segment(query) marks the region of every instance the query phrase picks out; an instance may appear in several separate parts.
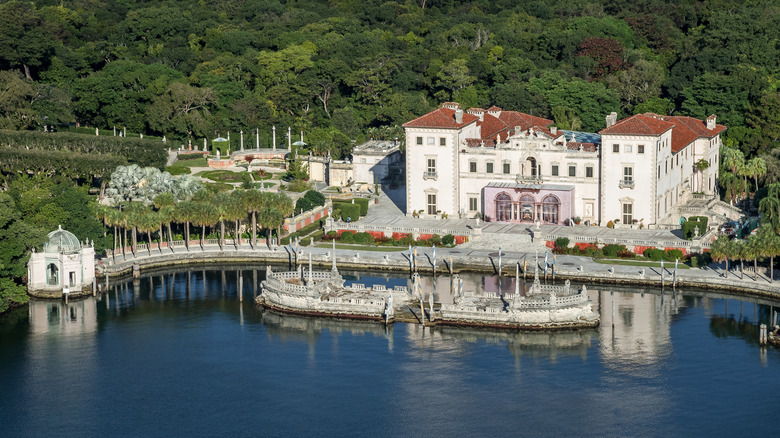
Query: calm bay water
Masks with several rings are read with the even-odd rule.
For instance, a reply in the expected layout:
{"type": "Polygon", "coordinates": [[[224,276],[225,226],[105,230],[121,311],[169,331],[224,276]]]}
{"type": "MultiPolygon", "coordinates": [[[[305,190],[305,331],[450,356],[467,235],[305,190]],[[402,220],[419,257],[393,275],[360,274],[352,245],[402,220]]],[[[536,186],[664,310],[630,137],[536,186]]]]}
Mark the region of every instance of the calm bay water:
{"type": "MultiPolygon", "coordinates": [[[[768,321],[771,303],[686,290],[680,292],[592,287],[589,293],[603,315],[600,329],[552,333],[528,333],[397,324],[386,329],[381,323],[298,317],[264,311],[253,304],[252,270],[242,270],[245,302],[238,303],[236,271],[197,271],[161,274],[117,285],[105,296],[68,303],[37,300],[0,320],[0,425],[3,436],[368,436],[561,436],[649,436],[752,436],[776,431],[776,404],[780,382],[780,350],[759,348],[755,320],[768,321]]],[[[465,282],[488,293],[499,290],[495,278],[468,277],[465,282]]],[[[363,283],[405,284],[405,278],[349,277],[363,283]]],[[[447,302],[447,278],[437,283],[437,299],[447,302]]],[[[505,279],[500,288],[513,291],[513,281],[505,279]]]]}

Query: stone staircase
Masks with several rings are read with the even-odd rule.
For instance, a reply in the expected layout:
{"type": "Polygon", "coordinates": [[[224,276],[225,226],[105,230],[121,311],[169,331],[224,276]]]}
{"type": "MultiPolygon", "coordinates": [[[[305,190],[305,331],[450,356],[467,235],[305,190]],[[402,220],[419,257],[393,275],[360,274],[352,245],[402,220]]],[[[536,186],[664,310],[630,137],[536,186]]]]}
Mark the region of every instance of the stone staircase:
{"type": "Polygon", "coordinates": [[[686,205],[677,206],[672,209],[670,214],[663,219],[662,224],[674,228],[679,228],[679,217],[702,216],[708,217],[710,226],[716,226],[722,223],[726,220],[738,220],[744,216],[742,210],[718,199],[716,196],[709,197],[698,197],[689,201],[686,205]]]}
{"type": "Polygon", "coordinates": [[[539,242],[532,242],[531,235],[525,231],[525,225],[521,230],[518,225],[494,226],[487,226],[480,234],[471,236],[469,241],[459,246],[465,249],[489,251],[497,251],[499,247],[502,248],[502,252],[525,252],[532,251],[536,248],[543,249],[545,244],[543,241],[539,242]]]}

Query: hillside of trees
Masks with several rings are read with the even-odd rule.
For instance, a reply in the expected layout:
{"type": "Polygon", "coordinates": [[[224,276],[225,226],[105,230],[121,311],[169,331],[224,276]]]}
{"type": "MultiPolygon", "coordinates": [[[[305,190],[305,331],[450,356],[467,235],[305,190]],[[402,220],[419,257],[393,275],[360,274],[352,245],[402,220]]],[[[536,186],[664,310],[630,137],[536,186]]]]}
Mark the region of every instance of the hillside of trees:
{"type": "MultiPolygon", "coordinates": [[[[714,113],[729,129],[726,136],[748,156],[773,154],[780,133],[780,95],[777,90],[780,23],[780,2],[621,0],[604,1],[414,0],[383,1],[173,0],[156,2],[135,0],[41,0],[32,2],[0,1],[0,129],[42,129],[44,124],[77,122],[83,126],[124,127],[129,131],[185,140],[260,128],[263,145],[269,145],[270,126],[306,131],[316,152],[344,156],[351,140],[398,131],[389,129],[435,108],[443,101],[457,101],[464,107],[496,105],[554,119],[559,127],[594,131],[604,127],[604,116],[614,110],[622,116],[649,111],[703,118],[714,113]]],[[[779,165],[773,155],[768,161],[771,171],[779,165]]]]}

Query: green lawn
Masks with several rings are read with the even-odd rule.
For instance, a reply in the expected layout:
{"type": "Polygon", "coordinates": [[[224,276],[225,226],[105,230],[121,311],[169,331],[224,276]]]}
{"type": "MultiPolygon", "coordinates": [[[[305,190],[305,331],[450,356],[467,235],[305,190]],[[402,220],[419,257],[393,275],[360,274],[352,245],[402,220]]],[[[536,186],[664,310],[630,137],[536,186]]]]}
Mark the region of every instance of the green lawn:
{"type": "MultiPolygon", "coordinates": [[[[646,261],[641,260],[619,259],[602,259],[592,258],[593,261],[600,264],[611,265],[624,265],[628,266],[651,267],[656,267],[660,269],[661,265],[660,261],[654,261],[650,260],[646,261]]],[[[674,262],[664,262],[664,268],[674,269],[674,262]]],[[[679,269],[690,269],[690,267],[684,263],[679,263],[678,265],[679,269]]]]}
{"type": "MultiPolygon", "coordinates": [[[[366,251],[385,252],[399,252],[408,249],[403,247],[387,246],[365,246],[359,245],[341,244],[337,243],[336,246],[337,249],[349,249],[366,251]]],[[[332,248],[332,244],[319,243],[313,246],[320,248],[332,248]]]]}
{"type": "Polygon", "coordinates": [[[208,163],[206,158],[200,156],[200,158],[181,160],[177,160],[174,164],[175,166],[188,167],[208,167],[208,163]]]}
{"type": "Polygon", "coordinates": [[[211,170],[209,171],[204,171],[200,172],[196,175],[216,181],[221,182],[242,182],[241,173],[234,172],[227,170],[211,170]]]}

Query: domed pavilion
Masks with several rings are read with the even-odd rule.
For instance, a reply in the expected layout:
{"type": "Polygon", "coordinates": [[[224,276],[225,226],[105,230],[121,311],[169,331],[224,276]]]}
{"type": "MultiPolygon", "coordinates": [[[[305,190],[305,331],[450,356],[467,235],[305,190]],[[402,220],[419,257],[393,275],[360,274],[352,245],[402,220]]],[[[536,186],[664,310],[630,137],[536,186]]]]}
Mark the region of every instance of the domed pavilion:
{"type": "Polygon", "coordinates": [[[58,229],[49,233],[47,242],[43,245],[43,252],[33,252],[28,263],[28,292],[35,296],[54,296],[59,297],[65,288],[72,293],[78,293],[84,290],[90,290],[95,274],[94,246],[87,243],[82,244],[74,234],[59,227],[58,229]]]}

